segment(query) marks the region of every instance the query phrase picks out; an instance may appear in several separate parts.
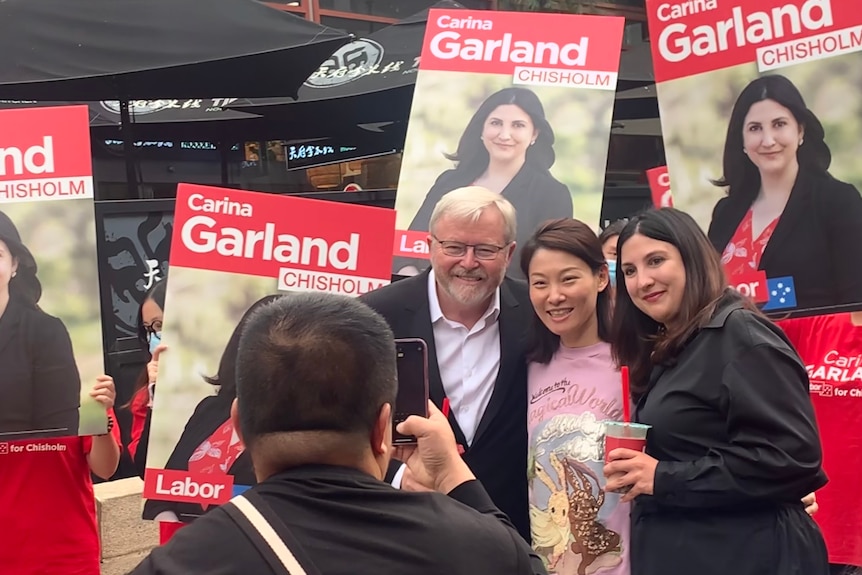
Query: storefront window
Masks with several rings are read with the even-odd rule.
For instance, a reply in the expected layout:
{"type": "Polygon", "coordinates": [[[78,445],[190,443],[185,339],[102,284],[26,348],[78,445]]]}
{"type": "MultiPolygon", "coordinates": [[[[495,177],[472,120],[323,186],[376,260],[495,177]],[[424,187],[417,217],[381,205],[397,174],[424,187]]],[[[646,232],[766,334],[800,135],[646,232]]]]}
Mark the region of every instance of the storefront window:
{"type": "Polygon", "coordinates": [[[395,189],[397,185],[401,162],[401,153],[396,153],[383,156],[311,168],[306,170],[307,179],[314,191],[331,191],[342,190],[347,186],[352,184],[364,190],[395,189]]]}

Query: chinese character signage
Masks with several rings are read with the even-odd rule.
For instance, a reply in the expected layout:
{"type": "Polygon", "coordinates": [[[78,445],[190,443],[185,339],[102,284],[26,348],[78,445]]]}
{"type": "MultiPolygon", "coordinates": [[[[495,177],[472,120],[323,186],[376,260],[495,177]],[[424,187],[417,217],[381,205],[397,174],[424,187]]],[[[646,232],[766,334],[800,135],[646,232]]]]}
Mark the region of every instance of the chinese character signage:
{"type": "Polygon", "coordinates": [[[87,106],[0,110],[0,440],[103,434],[107,426],[106,410],[90,396],[98,375],[104,374],[91,162],[87,106]]]}
{"type": "Polygon", "coordinates": [[[719,252],[732,285],[741,286],[775,316],[820,314],[862,309],[862,164],[858,160],[862,145],[862,13],[856,0],[703,0],[675,4],[660,0],[646,1],[668,173],[673,183],[673,205],[690,213],[704,229],[719,252]]]}
{"type": "Polygon", "coordinates": [[[190,521],[215,505],[224,503],[236,492],[254,483],[250,461],[229,421],[230,406],[236,394],[232,359],[237,351],[238,334],[248,311],[282,293],[293,291],[319,291],[357,296],[389,283],[394,225],[394,210],[335,202],[180,184],[177,196],[162,340],[169,348],[161,355],[153,409],[144,493],[146,519],[190,521]]]}
{"type": "MultiPolygon", "coordinates": [[[[625,19],[613,17],[510,12],[432,9],[429,13],[407,133],[396,202],[397,222],[393,272],[409,276],[427,267],[427,243],[429,218],[437,201],[448,191],[470,185],[481,185],[505,196],[517,209],[517,243],[520,247],[544,219],[574,215],[598,230],[611,121],[625,19]]],[[[511,265],[508,273],[519,275],[519,265],[511,265]]]]}

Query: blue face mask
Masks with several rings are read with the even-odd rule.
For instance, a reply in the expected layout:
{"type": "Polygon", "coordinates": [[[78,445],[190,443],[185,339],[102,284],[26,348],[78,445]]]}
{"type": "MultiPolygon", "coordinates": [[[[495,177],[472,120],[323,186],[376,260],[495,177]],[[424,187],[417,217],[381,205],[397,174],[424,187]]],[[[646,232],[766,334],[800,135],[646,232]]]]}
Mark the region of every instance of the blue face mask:
{"type": "Polygon", "coordinates": [[[161,342],[161,332],[156,332],[154,333],[150,333],[149,338],[149,351],[152,356],[156,348],[161,342]]]}
{"type": "Polygon", "coordinates": [[[615,259],[606,259],[609,270],[609,278],[611,286],[616,287],[616,271],[617,263],[615,259]]]}

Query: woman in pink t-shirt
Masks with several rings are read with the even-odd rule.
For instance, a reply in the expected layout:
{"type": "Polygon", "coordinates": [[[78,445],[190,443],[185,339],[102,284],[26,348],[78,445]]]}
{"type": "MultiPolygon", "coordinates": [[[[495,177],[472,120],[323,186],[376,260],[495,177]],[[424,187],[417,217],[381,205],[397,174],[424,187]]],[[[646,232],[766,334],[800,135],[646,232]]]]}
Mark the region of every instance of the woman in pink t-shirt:
{"type": "Polygon", "coordinates": [[[603,420],[620,420],[623,400],[618,370],[613,362],[608,341],[611,310],[608,269],[599,238],[585,223],[569,218],[549,221],[540,226],[522,249],[521,268],[529,283],[530,295],[536,314],[529,353],[528,406],[530,510],[533,545],[552,575],[627,575],[629,571],[629,504],[620,502],[620,495],[604,492],[603,461],[603,420]]]}

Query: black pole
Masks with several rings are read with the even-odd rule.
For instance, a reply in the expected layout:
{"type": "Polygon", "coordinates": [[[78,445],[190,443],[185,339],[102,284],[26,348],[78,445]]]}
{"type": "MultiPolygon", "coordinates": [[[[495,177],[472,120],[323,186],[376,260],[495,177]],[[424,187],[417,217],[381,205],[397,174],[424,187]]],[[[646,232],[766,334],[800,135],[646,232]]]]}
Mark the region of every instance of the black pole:
{"type": "Polygon", "coordinates": [[[223,186],[227,186],[229,182],[229,178],[228,165],[230,144],[223,142],[218,142],[217,145],[220,157],[220,167],[221,183],[223,186]]]}
{"type": "Polygon", "coordinates": [[[122,137],[129,199],[137,198],[142,199],[139,195],[140,191],[138,186],[134,160],[134,143],[132,131],[132,125],[128,99],[122,97],[119,102],[120,106],[120,118],[121,122],[120,131],[122,137]]]}

